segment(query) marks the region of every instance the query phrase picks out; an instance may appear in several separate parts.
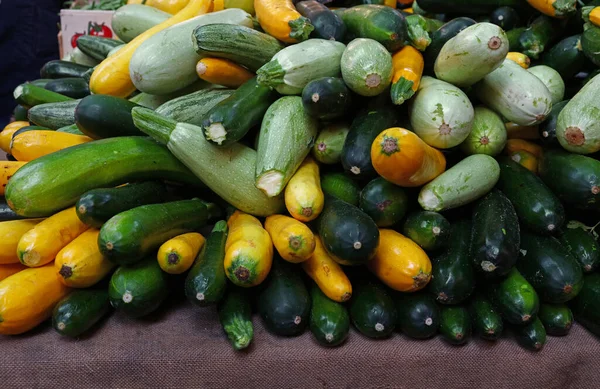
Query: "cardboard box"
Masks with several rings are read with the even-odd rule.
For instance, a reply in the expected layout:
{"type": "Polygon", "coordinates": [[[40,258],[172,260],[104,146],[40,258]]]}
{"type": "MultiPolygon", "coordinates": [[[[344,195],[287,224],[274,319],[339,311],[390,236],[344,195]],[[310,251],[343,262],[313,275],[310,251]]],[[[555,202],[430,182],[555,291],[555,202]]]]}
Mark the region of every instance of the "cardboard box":
{"type": "Polygon", "coordinates": [[[109,38],[115,38],[116,34],[112,31],[111,24],[112,17],[115,11],[101,11],[64,9],[60,11],[61,27],[61,31],[59,35],[60,57],[63,58],[72,51],[76,46],[75,42],[77,37],[81,35],[94,35],[109,38]]]}

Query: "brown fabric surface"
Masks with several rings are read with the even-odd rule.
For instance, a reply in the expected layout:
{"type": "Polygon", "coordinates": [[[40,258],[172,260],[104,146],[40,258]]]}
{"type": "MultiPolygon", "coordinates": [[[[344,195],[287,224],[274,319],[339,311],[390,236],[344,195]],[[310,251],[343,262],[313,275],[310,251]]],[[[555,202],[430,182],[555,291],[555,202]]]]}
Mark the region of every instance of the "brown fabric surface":
{"type": "Polygon", "coordinates": [[[474,338],[464,347],[451,347],[438,338],[426,341],[413,341],[398,333],[388,340],[372,341],[352,330],[348,341],[341,347],[330,349],[319,346],[308,332],[296,338],[278,338],[270,334],[262,327],[259,317],[255,316],[255,341],[247,352],[234,352],[222,332],[214,309],[199,309],[181,301],[165,309],[151,319],[135,321],[113,314],[88,336],[77,340],[62,338],[47,325],[29,334],[13,337],[1,337],[0,382],[3,388],[238,388],[372,388],[534,388],[539,389],[598,388],[600,380],[600,342],[579,326],[575,326],[569,336],[563,338],[549,337],[545,349],[538,353],[524,351],[510,336],[496,343],[488,343],[474,338]]]}

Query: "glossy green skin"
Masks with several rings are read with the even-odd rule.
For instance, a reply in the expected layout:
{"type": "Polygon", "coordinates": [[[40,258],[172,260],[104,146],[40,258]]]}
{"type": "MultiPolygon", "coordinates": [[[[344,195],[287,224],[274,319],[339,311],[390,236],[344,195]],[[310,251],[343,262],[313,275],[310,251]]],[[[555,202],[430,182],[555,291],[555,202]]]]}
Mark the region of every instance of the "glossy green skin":
{"type": "Polygon", "coordinates": [[[318,343],[324,346],[337,346],[343,343],[348,335],[350,327],[350,317],[347,308],[342,304],[328,298],[319,288],[314,282],[310,289],[312,304],[310,318],[310,329],[318,343]]]}
{"type": "Polygon", "coordinates": [[[600,337],[600,273],[596,272],[585,276],[584,280],[584,284],[579,294],[575,299],[571,301],[569,305],[577,322],[585,327],[587,330],[600,337]]]}
{"type": "Polygon", "coordinates": [[[544,326],[547,334],[553,336],[564,336],[568,334],[574,321],[573,315],[569,307],[563,304],[541,304],[538,317],[544,326]]]}
{"type": "Polygon", "coordinates": [[[131,112],[134,107],[140,106],[125,99],[107,95],[91,95],[82,99],[75,111],[75,121],[80,131],[86,135],[94,139],[99,139],[124,136],[129,136],[144,135],[133,123],[131,112]]]}
{"type": "Polygon", "coordinates": [[[569,228],[567,227],[562,230],[558,238],[560,242],[579,263],[584,273],[589,273],[595,271],[600,264],[600,245],[596,240],[593,235],[581,228],[569,228]]]}
{"type": "Polygon", "coordinates": [[[341,78],[331,77],[324,77],[310,82],[305,86],[302,92],[302,101],[305,111],[310,115],[321,120],[329,120],[343,117],[349,109],[352,102],[351,93],[347,86],[341,78]]]}
{"type": "Polygon", "coordinates": [[[56,130],[58,132],[63,132],[78,135],[85,135],[77,128],[76,124],[73,124],[68,126],[62,127],[56,130]]]}
{"type": "Polygon", "coordinates": [[[514,327],[515,336],[519,344],[523,347],[529,350],[534,351],[540,351],[544,346],[546,342],[546,331],[542,323],[538,317],[534,321],[524,326],[518,326],[514,327]]]}
{"type": "Polygon", "coordinates": [[[206,306],[215,304],[222,299],[227,287],[227,280],[224,268],[225,248],[228,233],[226,221],[219,221],[214,226],[195,262],[188,274],[185,283],[185,294],[189,301],[198,306],[206,306]]]}
{"type": "Polygon", "coordinates": [[[82,35],[77,40],[77,46],[82,52],[91,57],[99,61],[101,61],[105,59],[110,51],[116,47],[123,45],[123,42],[113,39],[100,37],[89,35],[82,35]]]}
{"type": "Polygon", "coordinates": [[[520,19],[519,14],[514,8],[507,6],[501,6],[493,11],[490,16],[490,23],[500,26],[503,30],[508,31],[517,27],[520,25],[520,19]]]}
{"type": "Polygon", "coordinates": [[[453,345],[461,345],[466,343],[471,334],[471,320],[468,309],[464,306],[459,305],[457,306],[442,306],[440,309],[440,325],[439,330],[445,340],[453,345]]]}
{"type": "Polygon", "coordinates": [[[502,158],[499,160],[500,170],[500,178],[497,186],[510,201],[514,207],[520,221],[521,225],[539,233],[548,234],[555,232],[561,227],[565,219],[565,212],[563,207],[556,195],[545,185],[540,178],[526,168],[508,158],[502,158]]]}
{"type": "Polygon", "coordinates": [[[481,293],[476,293],[470,302],[469,307],[474,329],[482,339],[489,340],[496,340],[501,337],[504,327],[502,318],[499,312],[495,309],[490,301],[481,293]]]}
{"type": "Polygon", "coordinates": [[[13,115],[15,119],[15,121],[27,121],[27,108],[21,105],[17,105],[13,111],[13,115]]]}
{"type": "Polygon", "coordinates": [[[45,89],[57,93],[76,99],[79,99],[84,97],[90,95],[90,91],[89,86],[87,82],[81,78],[63,78],[50,81],[45,85],[45,89]]]}
{"type": "Polygon", "coordinates": [[[360,179],[370,178],[378,176],[372,165],[371,158],[371,147],[373,142],[379,133],[388,128],[393,127],[397,119],[393,108],[385,106],[375,109],[366,109],[357,114],[351,125],[342,150],[341,161],[345,171],[351,176],[360,179]]]}
{"type": "Polygon", "coordinates": [[[487,296],[501,314],[506,322],[517,325],[521,325],[529,323],[535,318],[539,309],[539,298],[534,288],[519,272],[516,268],[513,268],[505,278],[493,284],[487,285],[487,296]]]}
{"type": "Polygon", "coordinates": [[[526,27],[520,27],[512,29],[506,32],[508,41],[509,41],[509,50],[511,51],[515,51],[519,52],[524,49],[521,45],[521,44],[519,39],[521,35],[526,29],[526,27]]]}
{"type": "Polygon", "coordinates": [[[570,255],[569,251],[554,237],[536,235],[522,230],[521,235],[521,254],[517,263],[517,267],[522,275],[535,289],[543,302],[554,303],[563,303],[575,297],[581,289],[583,282],[583,273],[581,267],[574,257],[570,255]]]}
{"type": "Polygon", "coordinates": [[[81,195],[92,189],[114,186],[138,180],[163,179],[186,183],[198,187],[202,186],[201,182],[163,146],[146,137],[120,137],[91,142],[67,148],[39,158],[26,164],[15,173],[6,188],[6,198],[19,215],[31,217],[46,217],[75,204],[81,195]]]}
{"type": "Polygon", "coordinates": [[[197,230],[204,226],[213,215],[209,205],[198,199],[177,201],[158,204],[145,205],[128,210],[117,215],[104,224],[100,231],[98,242],[99,248],[103,255],[113,262],[120,265],[135,263],[148,255],[169,239],[181,234],[197,230]]]}
{"type": "Polygon", "coordinates": [[[342,15],[343,21],[347,29],[347,35],[346,39],[349,41],[356,38],[367,38],[375,40],[382,44],[389,51],[394,52],[402,48],[407,37],[406,26],[406,21],[404,15],[394,9],[382,5],[364,4],[347,9],[342,15]]]}
{"type": "Polygon", "coordinates": [[[547,117],[539,126],[540,141],[546,146],[560,146],[556,136],[556,129],[558,117],[560,113],[570,100],[565,100],[560,102],[553,105],[549,115],[547,117]]]}
{"type": "Polygon", "coordinates": [[[369,182],[362,190],[360,196],[360,208],[375,221],[378,227],[389,227],[394,225],[404,218],[408,208],[409,202],[408,197],[405,190],[379,177],[369,182]]]}
{"type": "Polygon", "coordinates": [[[321,176],[321,188],[324,193],[344,201],[355,206],[359,205],[361,191],[360,188],[356,182],[346,175],[342,173],[326,173],[321,176]]]}
{"type": "Polygon", "coordinates": [[[449,221],[442,215],[436,212],[428,211],[417,211],[409,214],[403,226],[403,234],[411,239],[424,249],[430,251],[439,249],[445,247],[448,243],[450,237],[451,227],[449,221]]]}
{"type": "Polygon", "coordinates": [[[577,154],[570,153],[560,150],[548,150],[539,164],[539,176],[550,189],[557,195],[559,199],[572,206],[579,209],[600,211],[600,161],[593,158],[577,154]]]}
{"type": "Polygon", "coordinates": [[[324,5],[317,1],[311,0],[313,1],[303,1],[296,3],[296,9],[301,15],[309,19],[314,28],[310,37],[330,40],[342,41],[346,33],[346,26],[340,17],[324,5]]]}
{"type": "Polygon", "coordinates": [[[484,14],[488,14],[498,7],[502,6],[517,7],[522,6],[521,1],[517,0],[456,0],[449,2],[446,0],[419,0],[418,3],[420,8],[428,12],[435,13],[449,13],[484,14]]]}
{"type": "Polygon", "coordinates": [[[19,86],[21,88],[20,93],[15,99],[17,103],[29,108],[39,105],[49,103],[54,103],[72,100],[72,98],[56,92],[45,89],[45,87],[35,85],[31,83],[26,83],[19,86]]]}
{"type": "Polygon", "coordinates": [[[562,78],[567,80],[573,77],[582,70],[586,62],[585,54],[580,48],[581,33],[563,39],[554,45],[544,54],[542,62],[545,65],[549,66],[558,71],[562,78]]]}
{"type": "Polygon", "coordinates": [[[331,123],[321,128],[314,145],[312,149],[312,154],[317,161],[324,164],[339,164],[344,143],[349,131],[349,126],[345,123],[341,122],[339,123],[331,123]]]}
{"type": "Polygon", "coordinates": [[[374,221],[366,214],[356,207],[342,200],[326,196],[324,208],[318,220],[318,226],[319,234],[327,251],[340,263],[350,265],[357,265],[364,264],[374,256],[379,243],[379,231],[374,221]]]}
{"type": "Polygon", "coordinates": [[[101,228],[103,224],[116,215],[127,210],[144,205],[165,202],[167,193],[165,185],[159,182],[151,181],[146,182],[132,183],[122,187],[94,189],[85,193],[80,197],[75,206],[78,217],[84,223],[95,228],[101,228]]]}
{"type": "Polygon", "coordinates": [[[40,72],[41,78],[55,79],[59,78],[76,77],[82,77],[83,74],[91,68],[88,66],[82,65],[71,62],[59,60],[53,60],[48,62],[41,68],[40,72]]]}
{"type": "Polygon", "coordinates": [[[425,293],[407,293],[395,295],[397,318],[396,327],[400,329],[403,334],[415,339],[425,339],[430,338],[436,335],[440,324],[440,311],[433,297],[425,293]]]}
{"type": "Polygon", "coordinates": [[[111,308],[107,290],[103,288],[101,289],[79,289],[72,292],[58,303],[54,308],[52,318],[52,323],[53,327],[59,334],[71,337],[77,337],[83,334],[107,314],[111,308]]]}
{"type": "Polygon", "coordinates": [[[284,336],[293,336],[301,334],[305,329],[309,322],[311,304],[310,295],[297,270],[292,264],[286,262],[277,256],[274,260],[271,271],[264,287],[259,293],[257,299],[258,311],[267,330],[277,335],[284,336]]]}
{"type": "Polygon", "coordinates": [[[241,86],[229,97],[218,103],[206,114],[202,124],[204,134],[206,139],[212,143],[221,146],[226,146],[236,142],[245,136],[248,131],[253,127],[260,124],[267,110],[277,98],[277,93],[269,87],[259,85],[256,76],[241,86]],[[226,137],[220,144],[209,138],[207,131],[209,126],[216,123],[221,123],[227,132],[226,137]]]}
{"type": "Polygon", "coordinates": [[[25,217],[16,214],[8,205],[4,197],[0,197],[0,222],[5,221],[18,220],[25,219],[25,217]]]}
{"type": "Polygon", "coordinates": [[[246,290],[231,286],[225,295],[220,301],[217,307],[220,322],[224,331],[227,335],[232,347],[236,350],[241,350],[249,346],[253,339],[254,332],[252,321],[252,313],[250,299],[246,290]]]}
{"type": "Polygon", "coordinates": [[[28,112],[28,118],[31,123],[37,125],[55,130],[75,123],[75,110],[80,100],[70,100],[61,102],[40,104],[30,108],[28,112]]]}
{"type": "Polygon", "coordinates": [[[475,275],[469,255],[472,228],[470,221],[462,220],[452,225],[452,232],[448,247],[442,254],[432,257],[432,267],[431,280],[428,285],[428,289],[440,304],[458,304],[464,301],[470,296],[474,289],[475,285],[475,275]]]}
{"type": "Polygon", "coordinates": [[[600,66],[600,31],[596,28],[592,27],[584,31],[581,37],[581,46],[583,52],[589,60],[593,62],[596,66],[600,66]]]}
{"type": "Polygon", "coordinates": [[[523,49],[524,54],[533,59],[538,59],[548,45],[557,37],[561,30],[559,22],[553,18],[545,15],[541,15],[533,21],[527,29],[523,32],[519,38],[519,42],[523,49]]]}
{"type": "Polygon", "coordinates": [[[353,295],[349,307],[350,316],[353,324],[363,335],[372,338],[382,338],[390,336],[396,327],[396,308],[392,297],[382,284],[375,281],[361,281],[353,285],[353,295]]]}
{"type": "Polygon", "coordinates": [[[461,17],[450,20],[442,26],[431,34],[431,42],[423,54],[426,74],[433,74],[433,68],[438,55],[445,43],[451,39],[464,29],[476,23],[473,19],[465,17],[461,17]]]}
{"type": "Polygon", "coordinates": [[[515,264],[519,255],[520,239],[520,228],[518,218],[514,208],[508,198],[498,190],[495,189],[476,203],[473,212],[473,230],[470,255],[474,268],[480,273],[490,277],[500,277],[506,275],[515,264]]]}
{"type": "Polygon", "coordinates": [[[123,313],[130,317],[137,318],[147,315],[158,308],[168,295],[168,290],[166,278],[166,274],[161,269],[156,259],[156,255],[154,254],[133,265],[127,266],[120,266],[112,275],[109,285],[109,297],[111,305],[118,311],[123,313]]]}

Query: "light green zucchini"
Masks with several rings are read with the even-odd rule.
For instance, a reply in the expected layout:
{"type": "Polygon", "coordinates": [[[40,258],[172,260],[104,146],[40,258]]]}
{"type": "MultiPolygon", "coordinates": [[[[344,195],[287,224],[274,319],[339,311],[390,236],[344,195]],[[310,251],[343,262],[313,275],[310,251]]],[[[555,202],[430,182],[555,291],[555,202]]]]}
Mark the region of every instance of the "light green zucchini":
{"type": "Polygon", "coordinates": [[[551,67],[544,65],[539,65],[537,66],[531,67],[527,70],[533,74],[544,83],[544,84],[550,92],[552,97],[552,104],[556,104],[564,99],[565,89],[565,84],[560,74],[556,70],[551,67]]]}
{"type": "Polygon", "coordinates": [[[204,117],[213,107],[233,94],[234,90],[221,88],[207,88],[168,101],[156,108],[156,112],[162,115],[177,121],[196,125],[200,126],[204,117]]]}
{"type": "Polygon", "coordinates": [[[142,92],[137,94],[128,100],[142,106],[153,109],[156,109],[163,104],[176,98],[190,94],[200,90],[214,88],[215,86],[203,80],[199,80],[188,86],[173,93],[166,95],[154,95],[142,92]]]}
{"type": "Polygon", "coordinates": [[[59,128],[75,124],[75,109],[81,100],[71,100],[62,102],[41,104],[31,108],[28,111],[28,118],[30,122],[42,127],[44,127],[55,130],[59,128]]]}
{"type": "Polygon", "coordinates": [[[374,96],[378,95],[388,88],[392,80],[393,74],[392,56],[382,44],[372,39],[362,38],[357,38],[348,44],[342,56],[341,65],[342,76],[344,81],[351,90],[360,95],[365,96],[374,96]]]}
{"type": "Polygon", "coordinates": [[[68,58],[62,58],[65,60],[79,64],[89,66],[94,66],[98,65],[100,61],[99,61],[84,53],[77,47],[75,47],[72,52],[68,56],[68,58]]]}
{"type": "Polygon", "coordinates": [[[481,106],[475,108],[474,119],[472,129],[469,135],[461,145],[461,150],[468,155],[477,154],[486,154],[492,156],[498,155],[504,149],[507,139],[507,133],[505,125],[501,117],[490,109],[481,106]]]}
{"type": "Polygon", "coordinates": [[[111,25],[112,29],[122,41],[128,43],[136,37],[147,30],[161,23],[171,17],[172,15],[153,7],[140,4],[128,4],[116,10],[111,20],[111,25]]]}

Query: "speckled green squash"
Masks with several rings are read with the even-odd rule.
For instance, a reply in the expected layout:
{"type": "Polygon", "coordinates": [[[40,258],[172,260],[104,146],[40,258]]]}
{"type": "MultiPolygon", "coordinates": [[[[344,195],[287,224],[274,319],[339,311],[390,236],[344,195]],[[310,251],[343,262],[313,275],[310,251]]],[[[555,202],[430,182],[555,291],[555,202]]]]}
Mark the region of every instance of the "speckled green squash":
{"type": "Polygon", "coordinates": [[[349,43],[342,56],[341,63],[341,70],[343,79],[351,90],[360,95],[365,96],[375,96],[383,92],[390,85],[393,75],[392,56],[381,43],[371,39],[362,38],[358,38],[349,43]]]}
{"type": "Polygon", "coordinates": [[[461,145],[461,150],[468,155],[477,154],[484,154],[492,156],[498,155],[503,150],[507,140],[507,133],[505,125],[500,116],[493,111],[485,107],[481,106],[475,108],[474,119],[472,129],[469,135],[461,145]]]}
{"type": "Polygon", "coordinates": [[[557,71],[550,67],[545,65],[540,65],[529,68],[528,71],[533,74],[541,80],[551,93],[552,97],[552,104],[555,104],[563,100],[565,92],[565,84],[561,76],[557,71]]]}

